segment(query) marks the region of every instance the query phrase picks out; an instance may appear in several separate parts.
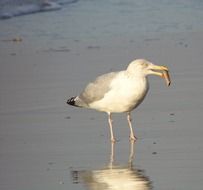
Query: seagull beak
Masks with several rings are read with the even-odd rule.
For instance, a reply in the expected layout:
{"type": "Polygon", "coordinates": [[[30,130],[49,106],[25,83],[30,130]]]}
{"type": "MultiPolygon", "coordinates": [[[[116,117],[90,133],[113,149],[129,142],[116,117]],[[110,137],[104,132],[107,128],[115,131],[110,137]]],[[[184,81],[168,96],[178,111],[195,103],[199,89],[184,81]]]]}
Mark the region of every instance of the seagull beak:
{"type": "Polygon", "coordinates": [[[170,86],[171,82],[168,68],[165,66],[160,66],[152,64],[150,67],[150,73],[148,74],[152,74],[157,75],[165,79],[167,86],[170,86]]]}

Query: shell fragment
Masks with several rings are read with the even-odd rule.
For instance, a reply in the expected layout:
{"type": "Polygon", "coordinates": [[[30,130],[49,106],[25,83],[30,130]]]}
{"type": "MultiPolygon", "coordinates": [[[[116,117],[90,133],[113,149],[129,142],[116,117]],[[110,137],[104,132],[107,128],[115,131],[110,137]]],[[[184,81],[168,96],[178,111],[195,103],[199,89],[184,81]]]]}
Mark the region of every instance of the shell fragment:
{"type": "Polygon", "coordinates": [[[167,86],[170,86],[171,82],[170,76],[168,71],[163,71],[163,78],[165,79],[167,86]]]}

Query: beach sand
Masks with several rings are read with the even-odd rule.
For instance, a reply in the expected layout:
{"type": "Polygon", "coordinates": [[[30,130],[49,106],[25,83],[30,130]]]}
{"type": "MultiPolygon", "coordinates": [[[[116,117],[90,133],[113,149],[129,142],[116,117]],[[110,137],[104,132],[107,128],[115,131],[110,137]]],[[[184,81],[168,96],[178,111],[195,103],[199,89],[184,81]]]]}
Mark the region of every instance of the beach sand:
{"type": "MultiPolygon", "coordinates": [[[[106,168],[110,160],[111,145],[109,141],[109,131],[106,114],[91,110],[79,109],[66,105],[66,99],[79,93],[87,83],[98,75],[115,70],[123,70],[134,58],[145,58],[156,64],[169,66],[172,83],[170,87],[166,86],[164,80],[156,77],[150,77],[150,91],[143,104],[132,113],[133,119],[133,125],[138,139],[135,145],[135,156],[132,167],[138,171],[142,170],[153,188],[157,190],[187,189],[200,190],[203,185],[203,167],[202,163],[203,157],[202,99],[203,89],[203,63],[203,31],[150,35],[144,35],[139,39],[134,35],[114,36],[96,39],[68,38],[45,35],[38,25],[25,25],[25,30],[18,32],[21,27],[18,21],[31,22],[38,17],[48,17],[47,14],[24,17],[0,22],[3,30],[0,41],[0,168],[0,190],[73,189],[84,189],[88,182],[78,179],[78,172],[91,172],[106,168]],[[11,40],[18,36],[22,37],[22,41],[11,40]],[[31,35],[32,29],[42,35],[31,35]]],[[[118,166],[124,166],[128,165],[129,147],[127,122],[124,114],[113,114],[115,134],[119,141],[115,146],[115,159],[118,166]]]]}

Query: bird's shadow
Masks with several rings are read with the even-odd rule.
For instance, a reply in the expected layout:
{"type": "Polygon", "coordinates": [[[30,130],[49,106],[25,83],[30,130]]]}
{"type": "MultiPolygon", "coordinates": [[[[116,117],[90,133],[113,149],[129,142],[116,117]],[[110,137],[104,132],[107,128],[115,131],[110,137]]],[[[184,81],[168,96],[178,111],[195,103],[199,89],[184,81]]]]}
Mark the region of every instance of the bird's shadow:
{"type": "Polygon", "coordinates": [[[134,142],[130,142],[130,152],[128,162],[124,165],[119,165],[115,164],[115,150],[114,152],[115,147],[115,143],[111,143],[111,151],[109,164],[106,167],[97,169],[89,170],[71,170],[71,172],[72,182],[76,184],[81,183],[89,190],[115,190],[113,189],[120,190],[126,189],[131,190],[131,189],[148,190],[152,190],[152,183],[149,178],[146,174],[144,170],[135,168],[133,164],[134,156],[134,142]]]}

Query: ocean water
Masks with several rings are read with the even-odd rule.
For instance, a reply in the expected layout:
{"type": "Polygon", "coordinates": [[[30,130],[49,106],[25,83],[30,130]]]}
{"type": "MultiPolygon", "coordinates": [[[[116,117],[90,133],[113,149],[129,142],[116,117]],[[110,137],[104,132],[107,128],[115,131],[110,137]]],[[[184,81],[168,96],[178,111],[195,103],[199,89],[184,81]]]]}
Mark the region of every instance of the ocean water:
{"type": "Polygon", "coordinates": [[[20,16],[30,14],[41,12],[52,11],[61,10],[64,5],[74,3],[78,1],[76,0],[51,0],[53,1],[45,0],[3,0],[1,1],[0,2],[0,19],[8,19],[16,16],[20,16]]]}
{"type": "Polygon", "coordinates": [[[195,31],[203,29],[203,0],[197,0],[141,0],[101,0],[54,0],[50,1],[46,0],[0,0],[0,19],[12,19],[17,16],[26,16],[29,14],[51,11],[50,16],[54,19],[52,21],[66,19],[67,23],[62,27],[68,27],[68,30],[64,31],[68,34],[76,34],[82,37],[87,34],[97,37],[98,34],[107,35],[112,35],[132,34],[141,33],[172,32],[195,31]],[[54,14],[51,12],[58,12],[54,14]]]}

